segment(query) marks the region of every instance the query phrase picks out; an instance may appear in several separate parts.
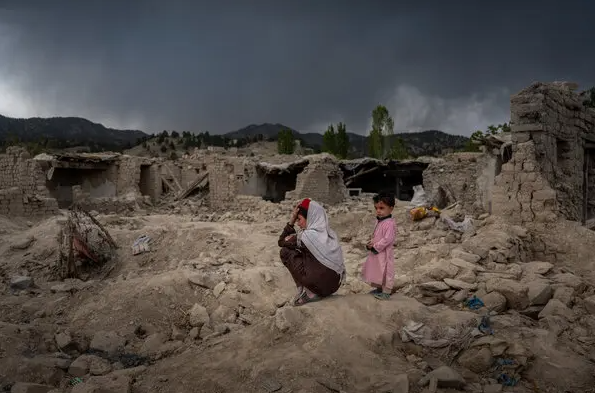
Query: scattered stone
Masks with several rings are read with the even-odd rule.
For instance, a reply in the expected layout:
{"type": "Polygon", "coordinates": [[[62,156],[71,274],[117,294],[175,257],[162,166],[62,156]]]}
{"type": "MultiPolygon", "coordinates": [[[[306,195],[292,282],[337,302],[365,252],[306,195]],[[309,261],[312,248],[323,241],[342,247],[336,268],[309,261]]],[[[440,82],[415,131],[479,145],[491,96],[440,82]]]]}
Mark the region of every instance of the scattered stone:
{"type": "Polygon", "coordinates": [[[464,290],[462,289],[471,290],[476,290],[477,288],[477,284],[475,283],[469,283],[459,280],[447,278],[444,278],[443,281],[450,287],[455,289],[464,290]]]}
{"type": "Polygon", "coordinates": [[[456,292],[455,293],[451,298],[454,301],[459,303],[465,301],[469,296],[469,291],[467,290],[460,290],[456,292]]]}
{"type": "Polygon", "coordinates": [[[451,368],[447,366],[442,366],[432,371],[422,378],[418,383],[418,385],[423,386],[427,386],[432,378],[436,378],[438,382],[438,387],[460,389],[464,387],[466,382],[463,378],[458,372],[451,368]]]}
{"type": "Polygon", "coordinates": [[[394,387],[392,391],[392,392],[407,393],[409,392],[409,378],[407,374],[400,374],[395,377],[393,385],[394,387]]]}
{"type": "Polygon", "coordinates": [[[502,312],[506,311],[507,307],[507,300],[505,296],[500,293],[496,291],[492,291],[482,297],[481,298],[486,308],[493,310],[497,312],[502,312]]]}
{"type": "Polygon", "coordinates": [[[488,346],[492,355],[495,356],[501,356],[507,351],[509,344],[505,340],[497,338],[491,335],[485,336],[480,337],[476,340],[470,344],[470,348],[485,346],[488,346]]]}
{"type": "Polygon", "coordinates": [[[528,288],[528,294],[529,304],[532,306],[539,305],[543,305],[547,304],[552,297],[553,293],[552,287],[547,283],[538,281],[534,281],[527,284],[528,288]]]}
{"type": "Polygon", "coordinates": [[[425,290],[437,292],[448,290],[450,289],[450,286],[445,283],[446,282],[440,281],[432,281],[424,283],[418,285],[418,287],[425,290]]]}
{"type": "Polygon", "coordinates": [[[16,276],[11,279],[10,284],[10,288],[14,290],[25,290],[33,286],[33,280],[31,277],[25,276],[16,276]]]}
{"type": "Polygon", "coordinates": [[[586,310],[591,314],[595,314],[595,294],[584,299],[584,305],[586,310]]]}
{"type": "Polygon", "coordinates": [[[477,277],[475,273],[471,270],[466,269],[462,271],[456,276],[456,280],[471,284],[476,285],[477,277]]]}
{"type": "Polygon", "coordinates": [[[65,332],[62,332],[55,335],[55,339],[57,347],[61,350],[65,352],[69,352],[78,349],[78,345],[74,341],[69,333],[65,332]]]}
{"type": "Polygon", "coordinates": [[[200,328],[204,325],[210,323],[210,317],[206,308],[200,304],[196,303],[191,309],[189,313],[189,320],[190,326],[200,328]]]}
{"type": "MultiPolygon", "coordinates": [[[[199,338],[199,336],[201,329],[198,328],[198,327],[194,327],[189,331],[188,336],[191,340],[195,340],[199,338]]],[[[203,326],[204,329],[207,326],[203,326]]]]}
{"type": "Polygon", "coordinates": [[[220,276],[215,274],[210,274],[201,272],[199,273],[194,273],[188,277],[189,282],[204,288],[213,290],[218,283],[222,281],[220,276]]]}
{"type": "Polygon", "coordinates": [[[585,289],[585,284],[581,278],[573,274],[569,273],[561,273],[553,276],[552,279],[556,284],[572,288],[576,291],[580,293],[585,289]]]}
{"type": "Polygon", "coordinates": [[[172,328],[171,339],[175,341],[182,340],[187,336],[187,333],[176,326],[174,325],[172,328]]]}
{"type": "Polygon", "coordinates": [[[481,259],[482,258],[478,255],[467,252],[460,249],[453,249],[451,252],[451,257],[458,259],[460,259],[473,264],[478,263],[481,259]]]}
{"type": "Polygon", "coordinates": [[[214,296],[218,298],[225,289],[226,285],[226,283],[222,281],[223,282],[220,282],[215,286],[213,290],[214,296]]]}
{"type": "Polygon", "coordinates": [[[573,303],[574,297],[574,292],[575,292],[573,288],[564,286],[560,286],[555,289],[553,296],[553,298],[559,300],[563,303],[568,307],[571,307],[573,303]]]}
{"type": "Polygon", "coordinates": [[[528,262],[522,265],[524,275],[530,275],[528,276],[535,275],[544,275],[550,272],[554,265],[548,262],[532,261],[534,262],[528,262]]]}
{"type": "Polygon", "coordinates": [[[511,279],[494,278],[496,279],[489,279],[486,283],[486,291],[491,292],[496,291],[502,294],[506,298],[508,307],[518,310],[526,309],[529,306],[528,287],[524,284],[511,279]]]}
{"type": "Polygon", "coordinates": [[[450,263],[462,269],[470,270],[471,271],[476,272],[481,271],[481,272],[485,271],[485,268],[472,262],[459,258],[451,258],[450,263]]]}
{"type": "Polygon", "coordinates": [[[16,382],[12,387],[10,391],[12,393],[47,393],[56,388],[53,386],[34,383],[16,382]]]}
{"type": "Polygon", "coordinates": [[[80,356],[73,361],[68,370],[69,374],[75,377],[82,377],[89,373],[92,375],[104,375],[109,373],[112,369],[111,365],[109,361],[100,357],[93,355],[89,355],[85,354],[80,356]]]}
{"type": "Polygon", "coordinates": [[[235,309],[227,306],[221,303],[212,313],[210,318],[213,324],[230,323],[235,323],[237,319],[238,315],[235,309]]]}
{"type": "Polygon", "coordinates": [[[494,361],[490,348],[484,347],[479,349],[471,348],[466,350],[460,355],[458,359],[458,363],[462,366],[474,372],[479,374],[484,372],[488,370],[492,367],[494,361]]]}
{"type": "Polygon", "coordinates": [[[544,308],[539,314],[539,319],[544,318],[550,316],[555,316],[562,317],[569,321],[573,321],[575,318],[573,311],[564,304],[559,300],[555,299],[551,299],[544,308]]]}
{"type": "Polygon", "coordinates": [[[93,337],[90,344],[89,348],[93,350],[97,350],[105,352],[109,354],[116,354],[122,352],[126,343],[125,338],[121,337],[117,333],[110,331],[98,331],[93,337]]]}

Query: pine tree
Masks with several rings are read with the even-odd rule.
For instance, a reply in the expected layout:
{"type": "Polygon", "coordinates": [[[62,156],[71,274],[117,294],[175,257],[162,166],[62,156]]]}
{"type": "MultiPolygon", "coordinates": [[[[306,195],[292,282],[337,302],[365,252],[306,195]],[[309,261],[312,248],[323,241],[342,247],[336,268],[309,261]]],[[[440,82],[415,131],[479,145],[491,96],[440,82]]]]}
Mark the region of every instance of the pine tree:
{"type": "Polygon", "coordinates": [[[368,139],[368,153],[371,158],[381,159],[383,154],[383,137],[381,131],[373,128],[370,132],[368,139]]]}
{"type": "Polygon", "coordinates": [[[344,123],[340,123],[337,125],[336,144],[336,154],[339,158],[343,159],[347,158],[348,154],[350,150],[350,143],[349,138],[346,131],[346,126],[344,123]]]}
{"type": "Polygon", "coordinates": [[[370,151],[370,155],[374,158],[382,159],[389,158],[392,154],[392,141],[394,133],[394,122],[386,107],[382,105],[378,105],[372,112],[372,129],[370,132],[368,144],[370,151]]]}

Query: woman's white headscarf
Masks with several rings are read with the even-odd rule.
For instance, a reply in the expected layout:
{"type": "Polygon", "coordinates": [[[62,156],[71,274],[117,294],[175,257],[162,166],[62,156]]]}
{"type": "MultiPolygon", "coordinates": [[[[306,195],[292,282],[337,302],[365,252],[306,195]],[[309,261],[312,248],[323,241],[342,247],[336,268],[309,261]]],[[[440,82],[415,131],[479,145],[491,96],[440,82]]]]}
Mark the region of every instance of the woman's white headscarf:
{"type": "Polygon", "coordinates": [[[327,214],[323,207],[315,201],[310,200],[307,216],[307,228],[298,234],[298,241],[304,244],[317,260],[325,266],[331,269],[342,276],[345,270],[343,255],[340,243],[337,234],[329,227],[327,214]]]}

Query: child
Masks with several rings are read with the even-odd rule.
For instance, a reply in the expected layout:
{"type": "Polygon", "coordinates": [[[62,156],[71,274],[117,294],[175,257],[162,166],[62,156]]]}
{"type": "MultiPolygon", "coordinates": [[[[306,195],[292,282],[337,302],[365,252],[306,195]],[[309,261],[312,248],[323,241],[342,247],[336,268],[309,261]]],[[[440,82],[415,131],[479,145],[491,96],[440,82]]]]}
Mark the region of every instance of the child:
{"type": "Polygon", "coordinates": [[[374,196],[373,199],[377,220],[372,239],[366,246],[369,253],[362,269],[362,279],[376,289],[370,292],[376,298],[380,300],[388,300],[392,292],[394,281],[394,243],[396,235],[395,221],[392,217],[392,212],[395,205],[395,198],[392,194],[382,192],[374,196]]]}

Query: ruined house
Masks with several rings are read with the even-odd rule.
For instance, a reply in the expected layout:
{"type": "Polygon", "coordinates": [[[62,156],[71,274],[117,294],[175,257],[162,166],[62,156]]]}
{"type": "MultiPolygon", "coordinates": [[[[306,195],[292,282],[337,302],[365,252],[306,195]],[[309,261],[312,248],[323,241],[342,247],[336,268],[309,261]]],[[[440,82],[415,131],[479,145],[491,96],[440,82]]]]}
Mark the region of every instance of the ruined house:
{"type": "Polygon", "coordinates": [[[237,195],[247,195],[258,196],[265,200],[273,202],[280,202],[286,199],[297,199],[309,197],[326,204],[334,204],[339,203],[347,197],[347,190],[343,181],[343,174],[336,159],[327,154],[320,154],[308,156],[293,162],[278,164],[259,162],[250,159],[234,158],[218,159],[209,165],[209,197],[211,206],[223,206],[234,201],[237,195]]]}
{"type": "Polygon", "coordinates": [[[509,220],[522,224],[534,222],[551,222],[559,217],[579,222],[591,228],[595,226],[595,109],[584,106],[584,97],[577,92],[575,84],[559,82],[549,83],[535,83],[511,97],[511,132],[499,146],[488,146],[486,153],[456,153],[445,157],[429,166],[423,173],[424,187],[433,200],[442,206],[455,201],[460,202],[466,210],[476,213],[485,212],[506,216],[509,220]]]}

